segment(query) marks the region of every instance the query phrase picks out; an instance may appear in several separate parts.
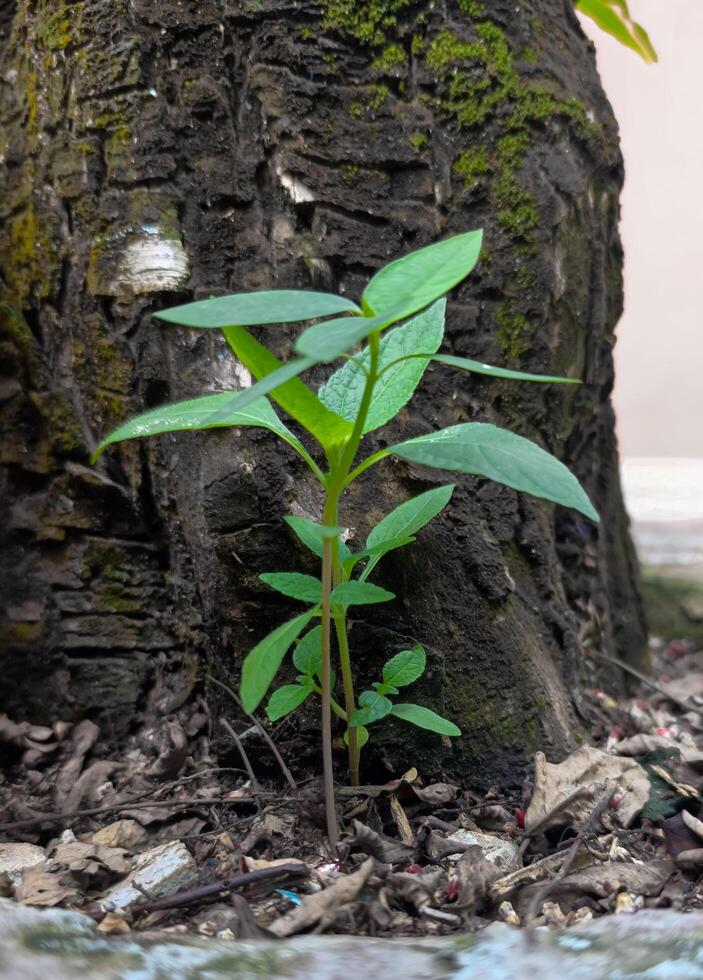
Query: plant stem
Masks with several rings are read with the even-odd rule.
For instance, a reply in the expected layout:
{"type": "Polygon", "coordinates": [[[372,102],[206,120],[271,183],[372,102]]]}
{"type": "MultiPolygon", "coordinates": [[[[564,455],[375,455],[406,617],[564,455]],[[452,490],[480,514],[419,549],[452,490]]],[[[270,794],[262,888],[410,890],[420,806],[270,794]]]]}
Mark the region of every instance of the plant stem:
{"type": "MultiPolygon", "coordinates": [[[[334,791],[334,775],[332,751],[331,710],[331,604],[333,553],[331,537],[325,537],[323,544],[322,571],[322,614],[321,618],[322,636],[321,717],[324,791],[328,840],[332,855],[336,857],[337,851],[337,824],[334,791]]],[[[335,526],[338,497],[328,488],[323,517],[323,523],[327,526],[335,526]]]]}
{"type": "MultiPolygon", "coordinates": [[[[348,723],[355,709],[355,698],[346,623],[346,614],[342,612],[334,616],[335,626],[339,650],[340,665],[343,683],[345,708],[348,723]]],[[[348,727],[349,782],[353,786],[359,786],[359,762],[360,752],[357,742],[357,733],[355,728],[348,727]]]]}
{"type": "MultiPolygon", "coordinates": [[[[336,857],[337,837],[337,825],[334,794],[334,780],[331,721],[332,707],[331,676],[331,626],[332,618],[331,597],[332,585],[341,583],[342,577],[338,540],[328,537],[324,537],[321,576],[322,586],[322,604],[321,617],[322,637],[321,716],[324,791],[328,839],[331,851],[336,857]]],[[[337,527],[340,494],[348,484],[348,476],[363,436],[374,387],[378,379],[380,332],[375,330],[369,337],[370,362],[365,386],[351,435],[339,459],[330,461],[330,471],[324,483],[326,492],[322,523],[327,527],[337,527]]],[[[355,699],[344,611],[338,606],[335,610],[335,625],[339,642],[340,663],[343,680],[349,749],[349,774],[352,785],[358,785],[359,771],[359,752],[355,730],[348,725],[355,708],[355,699]]]]}

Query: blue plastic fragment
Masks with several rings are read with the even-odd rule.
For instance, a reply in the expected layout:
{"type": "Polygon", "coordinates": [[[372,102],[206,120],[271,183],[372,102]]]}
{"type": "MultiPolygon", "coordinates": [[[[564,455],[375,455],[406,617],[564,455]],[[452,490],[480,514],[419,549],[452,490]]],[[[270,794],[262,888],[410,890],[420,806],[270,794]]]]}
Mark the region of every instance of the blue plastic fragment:
{"type": "Polygon", "coordinates": [[[291,901],[295,905],[300,905],[302,902],[301,898],[296,894],[290,891],[283,889],[274,889],[277,893],[291,901]]]}

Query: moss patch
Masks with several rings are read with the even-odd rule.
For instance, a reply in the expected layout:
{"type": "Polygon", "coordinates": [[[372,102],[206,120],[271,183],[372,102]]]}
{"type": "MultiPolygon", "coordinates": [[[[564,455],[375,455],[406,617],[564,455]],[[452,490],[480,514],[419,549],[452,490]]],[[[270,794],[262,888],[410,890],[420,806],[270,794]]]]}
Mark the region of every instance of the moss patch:
{"type": "Polygon", "coordinates": [[[323,28],[337,30],[352,36],[362,42],[376,46],[384,45],[388,31],[397,26],[399,14],[413,4],[414,0],[366,0],[362,3],[357,0],[323,0],[324,5],[323,28]]]}

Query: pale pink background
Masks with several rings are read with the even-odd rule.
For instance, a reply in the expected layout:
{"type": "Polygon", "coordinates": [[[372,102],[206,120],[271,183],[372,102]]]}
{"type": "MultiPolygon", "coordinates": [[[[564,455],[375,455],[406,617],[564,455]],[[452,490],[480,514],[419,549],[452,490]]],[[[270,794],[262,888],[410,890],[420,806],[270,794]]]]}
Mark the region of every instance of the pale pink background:
{"type": "Polygon", "coordinates": [[[586,31],[596,44],[600,73],[619,122],[626,167],[626,181],[622,204],[622,234],[625,248],[626,310],[617,330],[615,398],[621,449],[623,456],[703,456],[703,170],[703,0],[629,0],[631,14],[647,28],[659,56],[659,64],[649,66],[582,17],[586,31]]]}

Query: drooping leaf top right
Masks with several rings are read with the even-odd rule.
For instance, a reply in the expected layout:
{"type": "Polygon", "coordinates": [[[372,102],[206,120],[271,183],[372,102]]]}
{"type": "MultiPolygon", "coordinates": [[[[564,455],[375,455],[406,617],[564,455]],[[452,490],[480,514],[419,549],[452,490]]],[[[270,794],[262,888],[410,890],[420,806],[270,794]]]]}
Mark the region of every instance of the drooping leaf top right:
{"type": "Polygon", "coordinates": [[[634,51],[647,63],[655,63],[658,59],[656,52],[645,29],[631,17],[626,0],[577,0],[576,9],[593,20],[600,28],[620,42],[634,51]]]}

